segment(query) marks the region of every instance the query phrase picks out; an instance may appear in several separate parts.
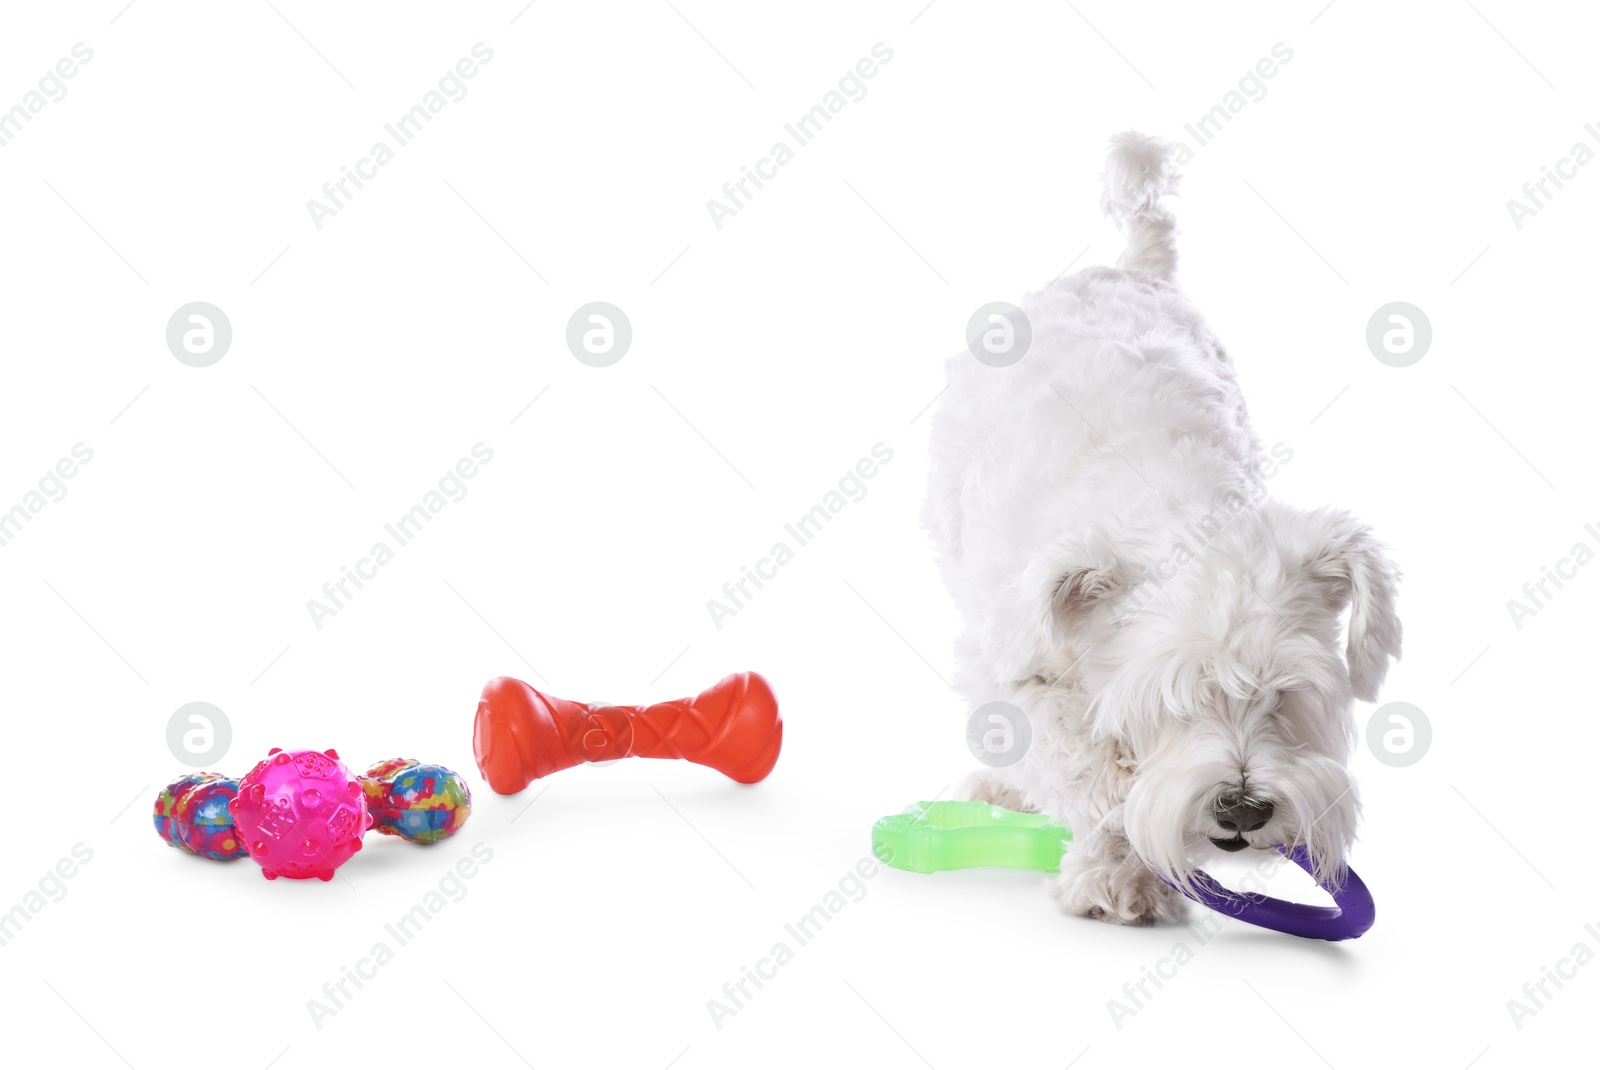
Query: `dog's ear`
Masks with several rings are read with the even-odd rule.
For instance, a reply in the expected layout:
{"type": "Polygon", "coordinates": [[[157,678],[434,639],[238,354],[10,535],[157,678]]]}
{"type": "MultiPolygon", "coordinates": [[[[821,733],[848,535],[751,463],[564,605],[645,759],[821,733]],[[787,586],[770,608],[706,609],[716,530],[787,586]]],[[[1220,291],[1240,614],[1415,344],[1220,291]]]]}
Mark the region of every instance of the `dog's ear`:
{"type": "Polygon", "coordinates": [[[1123,592],[1127,585],[1123,579],[1121,565],[1114,563],[1100,565],[1076,567],[1069,570],[1061,577],[1053,592],[1050,603],[1051,614],[1054,624],[1064,634],[1070,634],[1085,622],[1094,611],[1108,604],[1123,592]]]}
{"type": "Polygon", "coordinates": [[[1374,702],[1391,663],[1401,655],[1402,626],[1395,609],[1400,573],[1373,536],[1369,528],[1346,513],[1335,510],[1319,510],[1306,516],[1309,538],[1302,548],[1304,569],[1323,587],[1334,610],[1350,609],[1347,630],[1347,659],[1352,690],[1358,699],[1374,702]]]}

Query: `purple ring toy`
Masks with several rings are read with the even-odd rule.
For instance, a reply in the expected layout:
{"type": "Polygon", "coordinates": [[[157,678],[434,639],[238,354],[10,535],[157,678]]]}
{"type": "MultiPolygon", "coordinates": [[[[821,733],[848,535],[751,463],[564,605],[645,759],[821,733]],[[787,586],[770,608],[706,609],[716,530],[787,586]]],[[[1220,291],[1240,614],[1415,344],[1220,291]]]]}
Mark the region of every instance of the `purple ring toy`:
{"type": "MultiPolygon", "coordinates": [[[[1324,882],[1321,887],[1331,895],[1335,906],[1325,907],[1288,902],[1256,893],[1237,892],[1226,888],[1202,871],[1197,870],[1194,878],[1195,892],[1186,891],[1171,881],[1166,883],[1202,905],[1250,924],[1305,938],[1336,941],[1361,937],[1372,925],[1375,918],[1375,903],[1365,884],[1353,870],[1347,870],[1344,884],[1337,889],[1324,882]]],[[[1303,847],[1297,846],[1290,851],[1279,845],[1278,849],[1309,874],[1313,865],[1303,847]]]]}

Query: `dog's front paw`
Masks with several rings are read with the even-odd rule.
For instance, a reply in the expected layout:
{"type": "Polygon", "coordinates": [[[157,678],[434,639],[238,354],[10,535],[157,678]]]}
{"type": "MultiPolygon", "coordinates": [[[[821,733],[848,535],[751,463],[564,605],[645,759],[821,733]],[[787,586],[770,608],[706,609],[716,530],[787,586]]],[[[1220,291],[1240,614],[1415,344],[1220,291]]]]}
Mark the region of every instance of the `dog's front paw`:
{"type": "Polygon", "coordinates": [[[1062,859],[1062,872],[1053,885],[1053,894],[1063,910],[1071,914],[1095,918],[1114,924],[1139,925],[1180,922],[1187,913],[1187,901],[1137,861],[1125,859],[1118,861],[1082,854],[1075,856],[1071,851],[1062,859]]]}
{"type": "Polygon", "coordinates": [[[984,768],[969,773],[956,783],[952,794],[955,799],[984,802],[1007,809],[1019,811],[1032,811],[1024,795],[996,769],[984,768]]]}

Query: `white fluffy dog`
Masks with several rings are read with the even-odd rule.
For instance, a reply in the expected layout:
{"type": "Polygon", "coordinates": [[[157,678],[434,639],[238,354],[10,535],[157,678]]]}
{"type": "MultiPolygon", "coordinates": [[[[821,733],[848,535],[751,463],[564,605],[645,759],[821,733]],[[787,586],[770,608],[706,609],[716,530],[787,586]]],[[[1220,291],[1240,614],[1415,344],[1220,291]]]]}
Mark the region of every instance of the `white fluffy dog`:
{"type": "Polygon", "coordinates": [[[1031,744],[1016,763],[980,771],[965,783],[964,796],[1053,814],[1076,832],[1055,888],[1065,910],[1122,924],[1181,918],[1185,902],[1160,877],[1186,884],[1211,852],[1303,844],[1322,879],[1340,880],[1360,809],[1347,764],[1355,739],[1353,699],[1373,701],[1402,640],[1394,603],[1399,575],[1364,525],[1340,510],[1299,510],[1268,497],[1260,449],[1226,351],[1175,284],[1174,221],[1160,200],[1176,186],[1166,144],[1130,131],[1112,140],[1102,206],[1128,233],[1117,269],[1091,268],[1049,284],[1022,304],[1033,341],[1021,359],[1004,367],[963,352],[948,362],[949,387],[932,429],[932,479],[925,517],[965,625],[957,648],[958,688],[974,708],[1005,701],[1026,715],[1031,744]]]}

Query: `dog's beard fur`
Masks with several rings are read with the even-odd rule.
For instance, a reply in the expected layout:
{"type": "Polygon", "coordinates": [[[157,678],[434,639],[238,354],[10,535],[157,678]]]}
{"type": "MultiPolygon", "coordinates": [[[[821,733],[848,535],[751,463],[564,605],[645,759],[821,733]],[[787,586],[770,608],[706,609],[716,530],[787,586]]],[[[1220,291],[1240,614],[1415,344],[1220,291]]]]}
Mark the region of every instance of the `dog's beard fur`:
{"type": "Polygon", "coordinates": [[[1211,841],[1241,836],[1252,849],[1304,846],[1318,880],[1340,885],[1360,812],[1359,793],[1347,767],[1356,739],[1352,711],[1358,690],[1374,698],[1378,682],[1362,672],[1387,664],[1387,649],[1397,650],[1399,626],[1391,607],[1397,575],[1359,523],[1336,511],[1301,512],[1271,501],[1236,519],[1152,596],[1145,585],[1127,583],[1128,566],[1119,562],[1071,576],[1052,600],[1051,638],[1078,664],[1074,675],[1089,694],[1093,730],[1115,740],[1132,770],[1119,818],[1134,853],[1151,869],[1182,887],[1191,887],[1195,865],[1218,852],[1211,841]],[[1273,813],[1261,829],[1237,833],[1218,825],[1217,799],[1230,793],[1273,804],[1273,813]],[[1348,608],[1351,622],[1347,647],[1340,650],[1341,618],[1348,608]]]}
{"type": "MultiPolygon", "coordinates": [[[[1351,747],[1350,696],[1338,658],[1297,636],[1262,635],[1258,642],[1239,643],[1237,633],[1227,649],[1197,650],[1174,658],[1159,651],[1136,652],[1096,696],[1093,707],[1097,729],[1112,733],[1132,759],[1134,771],[1121,816],[1131,847],[1147,866],[1179,885],[1189,887],[1196,861],[1217,852],[1211,840],[1241,837],[1253,848],[1304,845],[1319,880],[1342,881],[1345,855],[1355,831],[1360,801],[1346,766],[1351,747]],[[1237,834],[1218,825],[1215,801],[1229,792],[1274,804],[1272,816],[1261,829],[1237,834]]],[[[1256,617],[1252,630],[1270,633],[1279,622],[1256,617]]]]}

